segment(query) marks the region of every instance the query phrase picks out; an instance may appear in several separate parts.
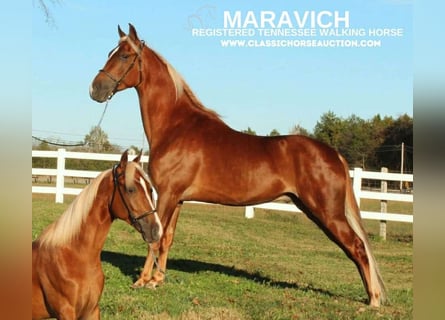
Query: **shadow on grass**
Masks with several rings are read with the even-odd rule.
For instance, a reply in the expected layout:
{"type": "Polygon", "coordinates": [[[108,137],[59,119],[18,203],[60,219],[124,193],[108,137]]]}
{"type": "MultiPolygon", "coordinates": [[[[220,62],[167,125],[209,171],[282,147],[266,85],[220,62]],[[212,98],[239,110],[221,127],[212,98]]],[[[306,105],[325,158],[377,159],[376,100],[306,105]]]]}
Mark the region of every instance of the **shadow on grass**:
{"type": "MultiPolygon", "coordinates": [[[[252,273],[247,271],[224,265],[200,261],[185,259],[175,259],[173,258],[168,260],[168,267],[167,269],[191,273],[196,273],[208,271],[224,274],[230,276],[247,279],[259,284],[282,288],[288,288],[300,290],[304,292],[315,292],[330,297],[341,297],[339,295],[323,289],[313,287],[312,285],[308,285],[302,286],[295,283],[274,280],[257,272],[252,273]]],[[[124,275],[132,277],[136,280],[135,276],[139,276],[140,268],[145,264],[145,257],[130,255],[108,251],[102,251],[101,258],[102,261],[107,262],[119,268],[124,275]]]]}

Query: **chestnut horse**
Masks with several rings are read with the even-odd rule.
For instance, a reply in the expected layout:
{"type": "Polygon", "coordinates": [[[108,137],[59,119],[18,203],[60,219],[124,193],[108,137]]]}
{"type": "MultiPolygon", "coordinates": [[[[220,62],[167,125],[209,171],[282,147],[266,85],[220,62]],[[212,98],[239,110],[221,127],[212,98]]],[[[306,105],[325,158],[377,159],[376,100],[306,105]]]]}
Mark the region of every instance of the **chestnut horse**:
{"type": "Polygon", "coordinates": [[[117,46],[110,53],[105,65],[94,79],[90,87],[90,98],[103,103],[117,92],[132,87],[137,90],[143,124],[150,146],[149,174],[158,193],[158,210],[165,233],[159,243],[150,245],[160,257],[157,269],[152,275],[154,259],[149,253],[144,268],[134,287],[153,286],[163,283],[168,253],[171,246],[181,205],[185,201],[195,200],[226,205],[244,206],[271,201],[285,194],[336,243],[357,266],[369,298],[370,305],[378,307],[385,298],[385,288],[361,220],[359,208],[354,197],[346,161],[337,151],[322,143],[304,136],[297,135],[266,137],[243,134],[228,127],[216,113],[204,107],[183,79],[170,64],[138,38],[135,28],[130,24],[128,36],[118,27],[120,39],[117,46]]]}
{"type": "Polygon", "coordinates": [[[60,218],[45,229],[39,238],[32,242],[32,319],[42,319],[53,317],[60,319],[99,319],[100,315],[98,303],[104,286],[104,276],[101,265],[100,254],[113,220],[117,218],[121,219],[132,225],[139,231],[147,242],[158,241],[162,235],[162,228],[152,200],[152,188],[147,176],[139,165],[140,155],[132,162],[128,163],[127,152],[124,152],[118,165],[102,173],[96,178],[76,197],[60,218]]]}

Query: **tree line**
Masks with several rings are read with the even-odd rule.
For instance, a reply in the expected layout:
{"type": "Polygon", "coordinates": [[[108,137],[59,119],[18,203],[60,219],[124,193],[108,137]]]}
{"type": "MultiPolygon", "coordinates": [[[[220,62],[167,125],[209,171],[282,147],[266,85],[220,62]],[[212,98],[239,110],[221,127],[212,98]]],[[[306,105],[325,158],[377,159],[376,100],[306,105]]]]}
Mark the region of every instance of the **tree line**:
{"type": "MultiPolygon", "coordinates": [[[[344,118],[338,116],[331,111],[322,114],[312,133],[299,125],[295,125],[288,134],[299,134],[308,136],[328,144],[340,152],[347,160],[351,168],[360,167],[366,170],[379,171],[381,167],[387,167],[390,172],[400,172],[402,164],[402,153],[404,158],[403,171],[408,173],[413,171],[413,118],[406,114],[402,115],[397,118],[377,115],[370,119],[366,120],[354,115],[344,118]]],[[[94,126],[85,137],[81,146],[67,148],[71,151],[106,153],[122,153],[122,148],[109,142],[108,136],[100,127],[94,126]]],[[[93,160],[67,159],[66,164],[67,169],[78,169],[102,171],[109,168],[109,162],[93,160]]],[[[56,168],[56,159],[33,158],[32,167],[45,168],[56,168]]],[[[33,145],[34,150],[56,150],[58,147],[46,142],[38,142],[33,145]]],[[[274,128],[268,136],[276,136],[281,134],[274,128]]],[[[242,132],[257,135],[250,127],[242,132]]],[[[131,146],[133,150],[138,150],[136,146],[131,146]]]]}
{"type": "MultiPolygon", "coordinates": [[[[396,118],[377,115],[370,119],[366,120],[354,115],[344,118],[337,116],[333,111],[328,111],[322,115],[311,132],[299,125],[295,125],[289,132],[291,134],[299,134],[308,136],[325,143],[337,150],[346,158],[350,167],[359,167],[365,170],[380,171],[380,167],[387,167],[390,172],[400,172],[402,164],[402,153],[403,155],[403,172],[413,172],[413,118],[406,114],[401,115],[396,118]]],[[[242,131],[249,134],[257,134],[250,127],[246,130],[242,131]]],[[[270,136],[280,135],[281,134],[275,129],[270,132],[270,136]]]]}

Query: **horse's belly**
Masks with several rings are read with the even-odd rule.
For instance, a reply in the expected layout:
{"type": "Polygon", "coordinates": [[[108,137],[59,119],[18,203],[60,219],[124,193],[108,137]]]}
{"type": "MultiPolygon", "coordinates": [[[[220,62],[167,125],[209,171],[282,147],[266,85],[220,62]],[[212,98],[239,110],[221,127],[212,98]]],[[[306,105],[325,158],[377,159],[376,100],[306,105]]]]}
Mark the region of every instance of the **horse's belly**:
{"type": "Polygon", "coordinates": [[[242,206],[266,202],[276,199],[285,192],[285,185],[281,180],[268,177],[263,175],[259,176],[233,175],[229,175],[224,178],[201,180],[200,184],[191,187],[190,200],[202,201],[227,205],[242,206]]]}

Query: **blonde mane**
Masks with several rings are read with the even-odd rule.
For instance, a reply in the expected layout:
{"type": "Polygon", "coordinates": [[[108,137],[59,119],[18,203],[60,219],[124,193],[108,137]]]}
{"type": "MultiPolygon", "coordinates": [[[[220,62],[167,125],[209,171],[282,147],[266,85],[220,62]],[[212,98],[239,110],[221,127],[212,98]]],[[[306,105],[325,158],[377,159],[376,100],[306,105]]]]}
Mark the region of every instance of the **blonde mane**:
{"type": "Polygon", "coordinates": [[[103,172],[88,185],[82,191],[73,201],[61,216],[54,222],[45,229],[39,239],[42,246],[49,247],[54,247],[69,244],[78,234],[82,225],[89,213],[96,196],[98,188],[105,175],[112,170],[107,170],[103,172]]]}
{"type": "Polygon", "coordinates": [[[206,108],[193,92],[182,76],[177,72],[175,68],[157,52],[150,48],[150,49],[155,55],[166,67],[175,87],[176,93],[176,101],[178,101],[184,93],[188,97],[191,102],[192,106],[205,112],[213,117],[213,118],[221,120],[219,115],[213,110],[206,108]]]}

